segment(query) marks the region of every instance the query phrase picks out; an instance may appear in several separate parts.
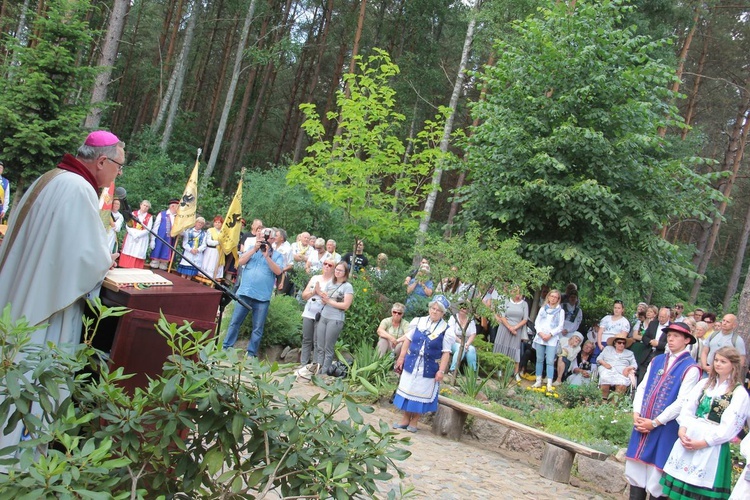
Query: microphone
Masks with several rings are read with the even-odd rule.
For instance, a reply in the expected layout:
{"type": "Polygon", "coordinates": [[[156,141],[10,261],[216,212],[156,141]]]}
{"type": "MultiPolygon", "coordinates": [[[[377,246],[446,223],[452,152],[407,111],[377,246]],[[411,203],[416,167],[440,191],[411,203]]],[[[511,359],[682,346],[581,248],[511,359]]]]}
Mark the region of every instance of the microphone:
{"type": "Polygon", "coordinates": [[[115,190],[115,198],[119,199],[123,210],[121,212],[125,221],[128,222],[133,219],[132,215],[132,211],[127,200],[127,194],[126,189],[119,185],[115,190]]]}

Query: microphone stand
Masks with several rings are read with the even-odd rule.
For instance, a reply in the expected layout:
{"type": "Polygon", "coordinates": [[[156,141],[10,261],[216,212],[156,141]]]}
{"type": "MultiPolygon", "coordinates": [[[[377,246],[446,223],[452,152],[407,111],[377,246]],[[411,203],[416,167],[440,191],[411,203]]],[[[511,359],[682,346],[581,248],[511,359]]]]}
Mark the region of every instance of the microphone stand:
{"type": "MultiPolygon", "coordinates": [[[[209,275],[178,250],[174,246],[151,229],[141,223],[143,228],[195,268],[204,276],[209,280],[222,292],[222,296],[220,300],[219,312],[217,325],[215,333],[218,338],[224,310],[229,303],[234,300],[247,309],[251,311],[251,306],[249,305],[230,289],[209,275]]],[[[125,223],[135,220],[140,223],[132,214],[130,208],[124,200],[121,200],[124,210],[122,213],[125,223]]]]}

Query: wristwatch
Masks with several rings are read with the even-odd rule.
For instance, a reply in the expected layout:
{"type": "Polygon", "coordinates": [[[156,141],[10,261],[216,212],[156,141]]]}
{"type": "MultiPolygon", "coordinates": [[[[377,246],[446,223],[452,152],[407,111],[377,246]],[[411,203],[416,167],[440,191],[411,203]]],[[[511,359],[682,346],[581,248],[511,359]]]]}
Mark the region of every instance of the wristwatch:
{"type": "Polygon", "coordinates": [[[654,419],[651,420],[651,421],[653,428],[657,428],[660,424],[654,419]]]}
{"type": "Polygon", "coordinates": [[[442,374],[446,373],[442,370],[438,370],[438,373],[442,374]]]}

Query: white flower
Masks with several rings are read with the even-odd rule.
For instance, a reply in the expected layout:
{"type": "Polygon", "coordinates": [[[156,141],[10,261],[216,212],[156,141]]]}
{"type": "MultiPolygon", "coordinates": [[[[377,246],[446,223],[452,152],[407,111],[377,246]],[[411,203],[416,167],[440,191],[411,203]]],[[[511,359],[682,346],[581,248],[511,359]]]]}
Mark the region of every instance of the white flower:
{"type": "Polygon", "coordinates": [[[617,420],[613,420],[609,423],[614,424],[615,424],[619,421],[617,420]]]}

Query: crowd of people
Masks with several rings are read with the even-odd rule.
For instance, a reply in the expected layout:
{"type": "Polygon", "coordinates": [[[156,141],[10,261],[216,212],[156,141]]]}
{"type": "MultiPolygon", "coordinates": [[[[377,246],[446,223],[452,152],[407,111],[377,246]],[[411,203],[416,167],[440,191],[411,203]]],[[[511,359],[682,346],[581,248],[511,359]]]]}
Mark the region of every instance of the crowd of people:
{"type": "MultiPolygon", "coordinates": [[[[598,383],[603,397],[632,390],[634,427],[627,451],[626,473],[631,499],[660,498],[750,498],[750,472],[746,468],[733,486],[729,445],[750,419],[750,398],[743,384],[746,373],[746,348],[733,314],[725,314],[718,322],[716,314],[697,309],[686,314],[683,304],[659,308],[641,302],[632,318],[627,318],[623,301],[613,301],[612,313],[595,321],[585,334],[581,332],[583,316],[575,284],[562,291],[544,288],[539,302],[525,300],[521,289],[491,290],[482,300],[495,312],[496,328],[489,335],[494,350],[513,359],[518,381],[535,356],[533,387],[552,390],[556,385],[598,383]]],[[[153,216],[150,203],[145,199],[126,224],[115,199],[108,235],[102,230],[98,194],[121,175],[125,159],[124,144],[111,132],[99,131],[90,133],[75,155],[65,155],[58,166],[32,184],[20,201],[0,250],[0,302],[12,304],[11,320],[25,317],[31,326],[42,326],[31,335],[34,343],[52,342],[71,350],[79,339],[84,299],[97,296],[103,277],[112,266],[165,269],[175,262],[171,251],[161,238],[174,245],[171,233],[179,201],[170,200],[166,208],[153,216]],[[50,228],[43,241],[56,241],[56,245],[35,244],[42,226],[50,228]],[[117,252],[117,231],[126,230],[121,252],[117,252]],[[75,252],[59,252],[59,248],[76,248],[75,252]],[[67,211],[53,209],[63,203],[67,211]]],[[[214,278],[235,277],[237,302],[222,346],[232,348],[247,314],[252,310],[252,328],[247,353],[256,357],[273,293],[297,294],[304,303],[301,360],[297,375],[303,378],[330,373],[335,345],[355,296],[349,275],[366,268],[375,276],[384,276],[388,257],[381,253],[371,268],[361,239],[345,255],[338,254],[336,242],[303,232],[290,244],[283,229],[265,227],[261,220],[253,220],[250,233],[242,235],[238,261],[224,263],[218,246],[222,217],[216,216],[207,231],[202,216],[181,237],[185,256],[177,262],[176,271],[188,279],[203,272],[214,278]],[[306,285],[297,291],[290,276],[296,273],[311,275],[306,285]]],[[[420,415],[437,410],[439,387],[448,372],[459,369],[462,362],[477,370],[477,355],[473,344],[480,328],[460,297],[469,287],[454,279],[432,280],[429,262],[425,259],[403,281],[407,304],[393,303],[389,316],[372,328],[379,355],[394,354],[394,369],[401,374],[393,404],[403,413],[393,427],[417,433],[420,415]],[[427,315],[420,315],[426,301],[427,315]],[[456,298],[452,308],[448,296],[456,298]]],[[[0,163],[0,218],[7,213],[9,188],[0,163]]],[[[23,431],[20,425],[1,436],[2,448],[15,449],[23,431]]],[[[750,459],[750,437],[743,438],[740,451],[750,459]]]]}

